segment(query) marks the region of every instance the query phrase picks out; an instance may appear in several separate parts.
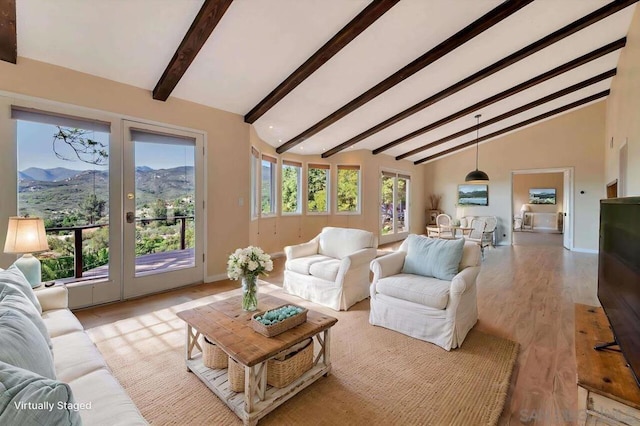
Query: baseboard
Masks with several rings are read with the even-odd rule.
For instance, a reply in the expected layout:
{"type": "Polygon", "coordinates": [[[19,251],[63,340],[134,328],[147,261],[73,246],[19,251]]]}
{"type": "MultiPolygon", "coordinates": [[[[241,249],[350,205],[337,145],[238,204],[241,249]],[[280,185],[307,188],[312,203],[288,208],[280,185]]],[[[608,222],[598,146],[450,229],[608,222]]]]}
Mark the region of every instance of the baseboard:
{"type": "Polygon", "coordinates": [[[218,274],[205,277],[204,281],[205,283],[209,283],[223,280],[228,279],[228,277],[226,273],[221,273],[223,274],[218,274]]]}
{"type": "Polygon", "coordinates": [[[575,247],[570,251],[585,253],[597,254],[600,252],[597,250],[581,248],[575,248],[575,247]]]}

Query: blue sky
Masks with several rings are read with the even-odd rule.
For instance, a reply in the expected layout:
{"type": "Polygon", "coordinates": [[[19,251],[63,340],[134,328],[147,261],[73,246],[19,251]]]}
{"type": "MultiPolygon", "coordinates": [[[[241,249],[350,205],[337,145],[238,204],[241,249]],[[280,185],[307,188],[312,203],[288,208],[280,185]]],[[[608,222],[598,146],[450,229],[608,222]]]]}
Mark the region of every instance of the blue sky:
{"type": "MultiPolygon", "coordinates": [[[[47,169],[59,167],[75,170],[107,170],[107,166],[98,166],[77,160],[72,150],[63,143],[57,143],[56,147],[61,154],[74,161],[65,160],[57,158],[53,150],[53,135],[58,131],[54,125],[18,120],[17,132],[18,136],[18,170],[22,171],[31,167],[37,167],[47,169]]],[[[193,147],[148,143],[137,143],[135,151],[138,166],[147,166],[155,169],[170,168],[181,166],[194,166],[193,147]]],[[[109,146],[109,134],[100,132],[92,132],[86,136],[109,146]]]]}

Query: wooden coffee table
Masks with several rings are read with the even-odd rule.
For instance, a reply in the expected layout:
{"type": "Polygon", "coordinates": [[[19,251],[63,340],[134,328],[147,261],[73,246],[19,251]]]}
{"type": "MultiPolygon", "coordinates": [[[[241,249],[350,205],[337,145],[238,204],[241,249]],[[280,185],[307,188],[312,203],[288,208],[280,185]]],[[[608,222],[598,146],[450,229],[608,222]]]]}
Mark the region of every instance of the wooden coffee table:
{"type": "MultiPolygon", "coordinates": [[[[195,374],[224,402],[242,419],[245,425],[255,425],[260,419],[318,379],[329,374],[331,368],[330,357],[330,329],[338,319],[310,310],[307,315],[307,322],[271,338],[266,337],[254,331],[249,324],[253,313],[241,310],[241,296],[235,296],[227,299],[192,309],[179,312],[177,316],[186,322],[186,360],[187,370],[195,374]],[[276,388],[267,385],[267,361],[286,349],[311,337],[315,345],[313,367],[285,388],[276,388]],[[245,368],[245,391],[238,393],[231,390],[227,378],[227,369],[213,369],[205,367],[202,362],[202,349],[198,339],[202,334],[245,368]]],[[[272,309],[290,302],[267,295],[260,295],[258,311],[272,309]]]]}

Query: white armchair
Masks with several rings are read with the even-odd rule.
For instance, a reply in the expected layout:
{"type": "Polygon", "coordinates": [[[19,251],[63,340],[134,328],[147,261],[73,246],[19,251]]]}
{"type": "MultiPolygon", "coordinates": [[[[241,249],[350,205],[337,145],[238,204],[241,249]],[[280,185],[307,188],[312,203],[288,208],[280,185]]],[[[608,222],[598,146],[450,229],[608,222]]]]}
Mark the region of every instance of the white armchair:
{"type": "Polygon", "coordinates": [[[283,287],[286,292],[336,310],[346,310],[354,304],[369,296],[369,264],[377,253],[377,239],[372,232],[357,229],[325,227],[320,234],[309,242],[285,247],[286,258],[283,287]]]}
{"type": "MultiPolygon", "coordinates": [[[[370,323],[397,331],[415,338],[433,343],[447,350],[461,346],[467,334],[477,321],[478,316],[476,290],[476,280],[480,270],[480,248],[476,243],[465,242],[462,251],[462,257],[458,267],[458,272],[451,281],[409,273],[402,273],[409,247],[408,238],[400,247],[398,251],[373,260],[370,266],[374,276],[370,289],[370,323]]],[[[455,244],[455,241],[431,240],[439,243],[455,244]]]]}

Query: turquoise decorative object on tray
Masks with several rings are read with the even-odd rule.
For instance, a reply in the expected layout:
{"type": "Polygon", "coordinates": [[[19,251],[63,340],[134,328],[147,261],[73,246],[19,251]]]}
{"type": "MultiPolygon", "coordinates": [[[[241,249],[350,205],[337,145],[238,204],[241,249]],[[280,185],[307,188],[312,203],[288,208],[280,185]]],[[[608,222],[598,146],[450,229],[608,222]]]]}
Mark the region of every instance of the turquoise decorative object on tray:
{"type": "Polygon", "coordinates": [[[252,316],[251,323],[252,328],[257,332],[267,337],[273,337],[305,322],[306,322],[308,309],[291,304],[287,304],[267,311],[257,313],[252,316]]]}

